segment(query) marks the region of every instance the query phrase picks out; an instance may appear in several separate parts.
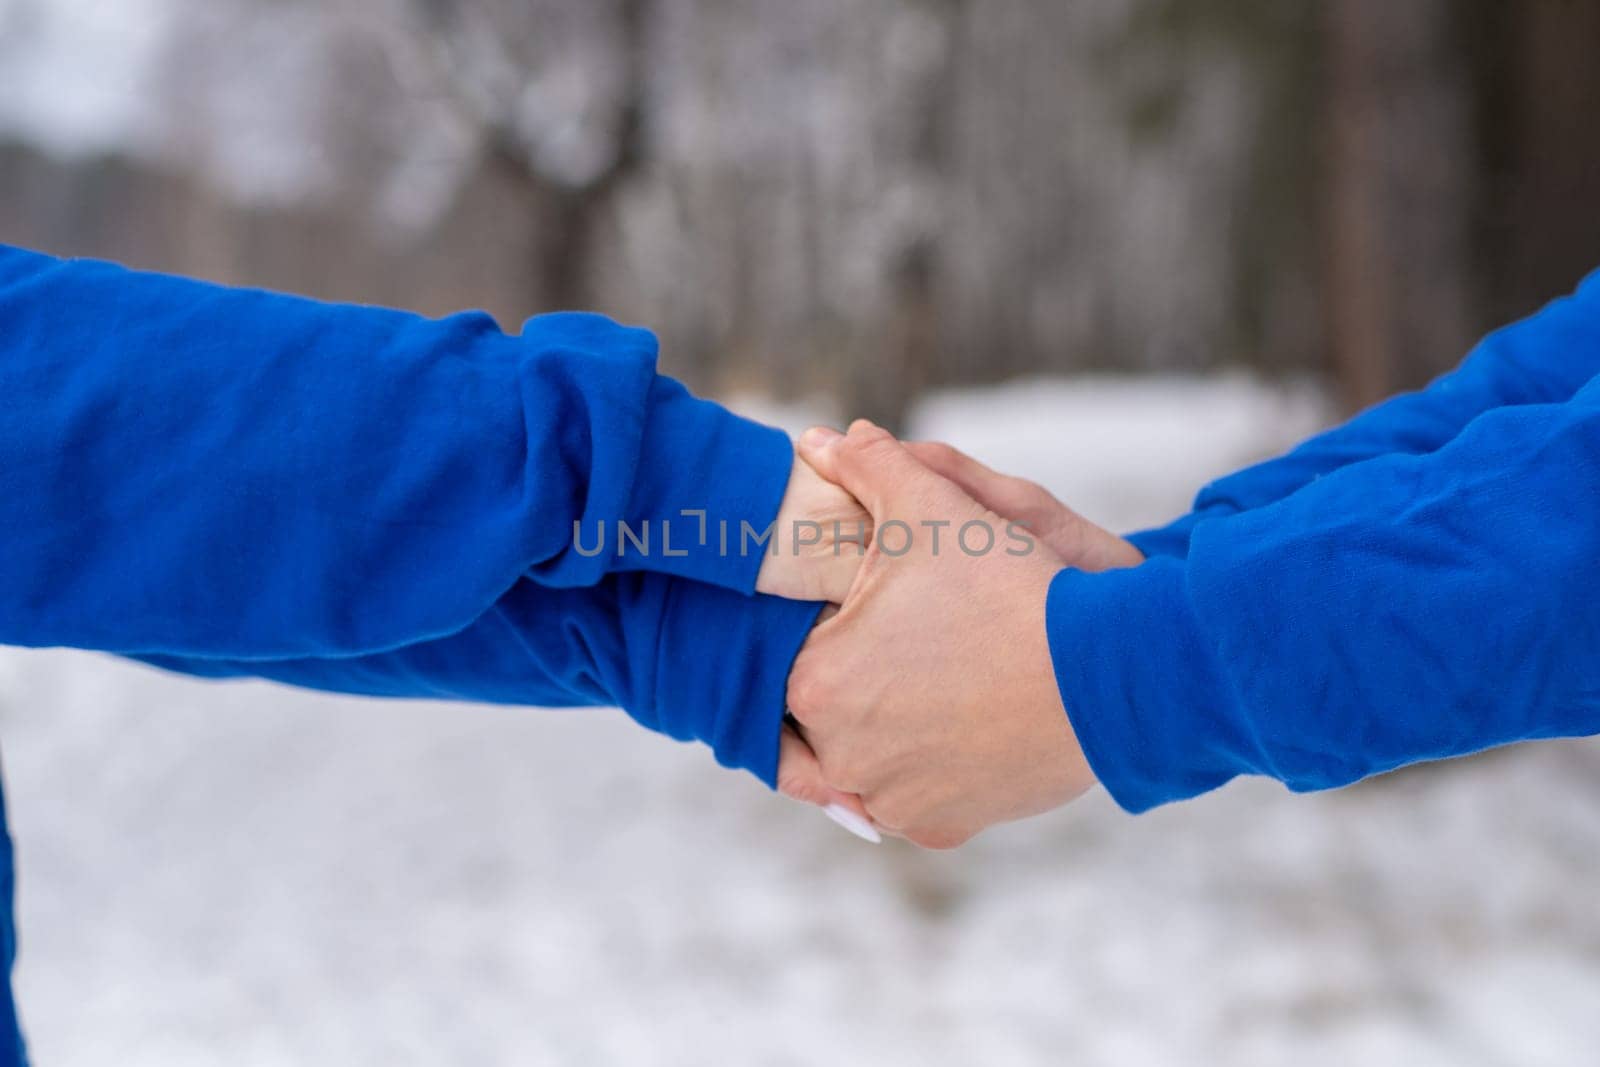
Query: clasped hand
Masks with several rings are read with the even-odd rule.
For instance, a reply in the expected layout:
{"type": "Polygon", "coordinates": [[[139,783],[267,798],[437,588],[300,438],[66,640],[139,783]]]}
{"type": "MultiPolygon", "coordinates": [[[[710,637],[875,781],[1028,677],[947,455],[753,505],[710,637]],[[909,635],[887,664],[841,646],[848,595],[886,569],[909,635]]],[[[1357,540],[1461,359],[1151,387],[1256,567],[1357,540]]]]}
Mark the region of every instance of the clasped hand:
{"type": "Polygon", "coordinates": [[[1094,571],[1138,564],[1144,558],[1132,545],[1075,514],[1035,483],[999,474],[942,443],[904,443],[864,420],[844,434],[821,427],[807,432],[799,442],[795,471],[778,517],[779,539],[760,572],[758,591],[830,602],[794,663],[788,686],[790,721],[781,740],[779,791],[805,803],[842,806],[885,830],[928,848],[954,848],[991,824],[1041,813],[1072,800],[1095,782],[1059,697],[1046,636],[1044,603],[1051,580],[1065,566],[1094,571]]]}

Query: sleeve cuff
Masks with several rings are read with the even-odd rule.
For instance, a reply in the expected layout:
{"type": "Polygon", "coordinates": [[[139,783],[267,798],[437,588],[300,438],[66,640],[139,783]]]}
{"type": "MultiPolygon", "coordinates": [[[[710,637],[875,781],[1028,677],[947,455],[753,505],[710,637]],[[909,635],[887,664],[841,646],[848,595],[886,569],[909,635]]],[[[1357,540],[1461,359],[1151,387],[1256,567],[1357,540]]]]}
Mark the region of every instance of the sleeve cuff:
{"type": "Polygon", "coordinates": [[[748,597],[699,583],[674,581],[665,610],[654,670],[655,729],[681,740],[700,740],[711,747],[719,764],[749,771],[771,788],[776,788],[779,737],[787,704],[787,684],[792,666],[823,605],[761,595],[748,597]]]}
{"type": "Polygon", "coordinates": [[[1188,552],[1190,535],[1193,527],[1193,516],[1186,516],[1167,526],[1126,534],[1124,539],[1132,544],[1148,559],[1159,557],[1185,558],[1188,552]]]}
{"type": "Polygon", "coordinates": [[[738,416],[715,403],[693,397],[679,382],[660,376],[651,384],[638,468],[625,520],[635,533],[649,529],[644,543],[619,541],[615,570],[649,570],[703,582],[752,595],[768,541],[764,536],[776,519],[793,463],[793,446],[784,432],[738,416]]]}
{"type": "Polygon", "coordinates": [[[1092,574],[1068,568],[1053,579],[1047,601],[1047,630],[1056,679],[1073,728],[1092,770],[1119,806],[1132,813],[1204,793],[1262,765],[1257,742],[1227,686],[1216,655],[1203,636],[1188,596],[1185,565],[1179,560],[1158,557],[1138,567],[1092,574]]]}
{"type": "Polygon", "coordinates": [[[1238,509],[1226,501],[1207,499],[1210,487],[1202,491],[1192,510],[1165,526],[1141,531],[1126,535],[1125,539],[1131,543],[1149,559],[1165,557],[1181,560],[1187,559],[1194,530],[1201,521],[1233,513],[1238,509]]]}

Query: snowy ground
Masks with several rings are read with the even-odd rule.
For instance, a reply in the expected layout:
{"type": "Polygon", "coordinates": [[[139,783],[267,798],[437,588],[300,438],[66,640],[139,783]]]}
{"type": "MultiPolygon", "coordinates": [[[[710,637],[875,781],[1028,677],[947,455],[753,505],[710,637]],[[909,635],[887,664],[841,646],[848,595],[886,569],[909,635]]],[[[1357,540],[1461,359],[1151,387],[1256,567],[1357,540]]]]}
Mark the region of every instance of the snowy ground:
{"type": "MultiPolygon", "coordinates": [[[[1591,1065],[1600,1032],[1600,745],[1554,742],[1392,777],[1338,794],[1296,799],[1265,783],[1240,783],[1202,801],[1130,820],[1099,795],[1056,815],[992,832],[955,855],[865,845],[713,765],[704,752],[643,734],[618,713],[549,713],[329,699],[256,684],[193,684],[86,654],[0,653],[0,725],[20,867],[21,997],[38,1062],[53,1065],[481,1064],[645,1067],[718,1064],[1014,1065],[1591,1065]]],[[[1124,527],[1174,513],[1202,478],[1266,452],[1317,423],[1316,403],[1234,380],[1206,383],[1037,385],[934,399],[921,410],[918,427],[1048,483],[1093,517],[1124,527]]]]}

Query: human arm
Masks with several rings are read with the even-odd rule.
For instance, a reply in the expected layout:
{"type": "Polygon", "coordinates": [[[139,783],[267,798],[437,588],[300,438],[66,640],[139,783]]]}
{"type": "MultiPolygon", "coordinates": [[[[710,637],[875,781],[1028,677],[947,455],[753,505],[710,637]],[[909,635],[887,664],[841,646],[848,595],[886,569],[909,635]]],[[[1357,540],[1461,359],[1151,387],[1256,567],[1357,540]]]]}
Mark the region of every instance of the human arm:
{"type": "Polygon", "coordinates": [[[794,656],[815,620],[819,605],[763,596],[748,597],[701,583],[648,573],[611,575],[592,588],[551,588],[523,578],[478,619],[458,634],[381,653],[348,658],[245,661],[156,655],[133,657],[164,669],[206,678],[258,677],[311,689],[392,698],[425,698],[540,707],[617,705],[647,728],[679,739],[705,742],[724,765],[745,769],[774,786],[786,679],[794,656]]]}
{"type": "Polygon", "coordinates": [[[1487,335],[1458,368],[1424,389],[1396,396],[1278,457],[1221,478],[1201,489],[1190,512],[1166,526],[1131,534],[1127,539],[1147,556],[1185,556],[1195,526],[1203,520],[1241,513],[1278,501],[1330,472],[1385,454],[1427,454],[1447,444],[1475,418],[1498,407],[1566,401],[1600,371],[1600,271],[1589,276],[1574,293],[1554,301],[1534,315],[1487,335]]]}
{"type": "Polygon", "coordinates": [[[511,337],[478,313],[436,321],[376,308],[335,305],[0,249],[0,603],[0,643],[85,647],[120,652],[265,659],[360,655],[439,638],[466,628],[524,576],[554,587],[586,586],[620,570],[648,569],[750,593],[766,557],[697,538],[684,510],[702,510],[710,522],[764,528],[773,521],[790,480],[793,450],[782,433],[733,416],[656,373],[654,337],[591,315],[544,315],[511,337]],[[657,529],[653,552],[617,551],[616,523],[657,529]],[[612,537],[603,553],[579,552],[575,524],[588,535],[609,524],[612,537]],[[659,539],[663,521],[678,534],[669,552],[659,539]]]}
{"type": "Polygon", "coordinates": [[[1061,695],[1092,766],[1117,801],[1133,811],[1204,792],[1239,774],[1266,774],[1300,791],[1332,787],[1412,762],[1448,757],[1529,738],[1590,734],[1600,729],[1600,513],[1600,383],[1591,383],[1565,404],[1509,406],[1484,414],[1445,447],[1426,455],[1389,455],[1341,469],[1273,505],[1197,525],[1187,560],[1160,559],[1131,570],[1094,575],[1064,570],[1051,585],[1047,624],[1061,695]]]}

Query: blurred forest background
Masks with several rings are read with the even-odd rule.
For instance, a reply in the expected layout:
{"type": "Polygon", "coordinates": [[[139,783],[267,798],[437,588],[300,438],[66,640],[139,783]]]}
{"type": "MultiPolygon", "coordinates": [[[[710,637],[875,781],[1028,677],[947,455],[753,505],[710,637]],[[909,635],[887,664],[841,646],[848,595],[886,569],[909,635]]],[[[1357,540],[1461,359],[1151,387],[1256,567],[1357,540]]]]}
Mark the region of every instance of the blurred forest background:
{"type": "Polygon", "coordinates": [[[592,307],[661,332],[666,369],[704,390],[834,395],[846,411],[898,424],[924,388],[1093,369],[1187,371],[1227,366],[1328,376],[1350,407],[1421,382],[1456,361],[1479,333],[1569,289],[1600,255],[1600,4],[1576,0],[1032,0],[119,0],[0,0],[0,241],[330,297],[402,305],[433,313],[484,306],[509,326],[542,309],[592,307]],[[82,63],[62,89],[60,63],[82,63]]]}

